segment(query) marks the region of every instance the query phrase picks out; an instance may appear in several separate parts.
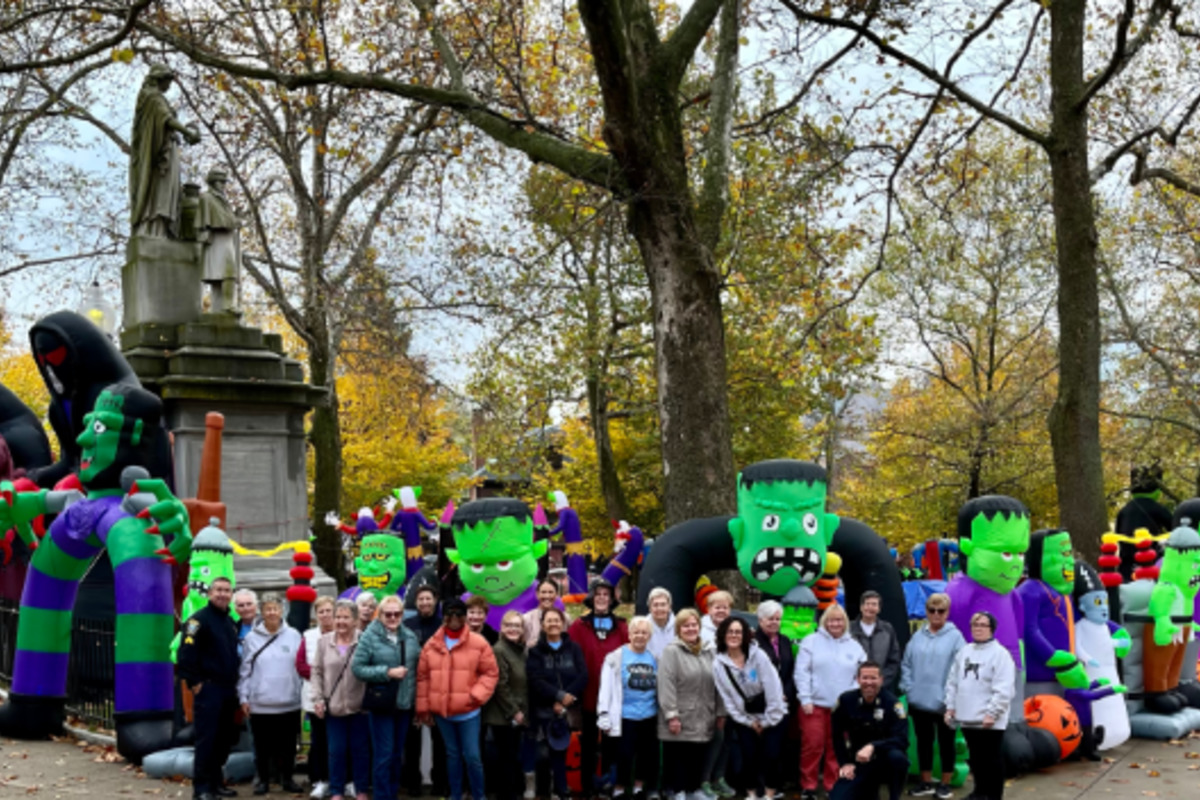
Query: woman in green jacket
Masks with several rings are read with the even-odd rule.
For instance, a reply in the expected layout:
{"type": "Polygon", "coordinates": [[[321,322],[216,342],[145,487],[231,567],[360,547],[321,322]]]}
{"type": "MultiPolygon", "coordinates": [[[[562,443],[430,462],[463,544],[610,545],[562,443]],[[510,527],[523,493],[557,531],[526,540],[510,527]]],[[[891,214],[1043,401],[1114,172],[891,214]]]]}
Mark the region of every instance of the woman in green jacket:
{"type": "Polygon", "coordinates": [[[496,691],[484,709],[483,721],[491,730],[497,753],[497,764],[502,767],[497,782],[497,800],[516,800],[521,788],[520,773],[514,766],[520,762],[521,742],[528,728],[528,693],[526,673],[526,654],[524,620],[520,612],[511,609],[502,617],[500,637],[493,647],[499,669],[499,679],[496,691]]]}
{"type": "Polygon", "coordinates": [[[384,597],[378,606],[376,618],[361,635],[352,663],[352,670],[355,677],[367,685],[397,682],[395,709],[369,711],[369,720],[373,749],[373,787],[376,798],[395,798],[399,787],[406,734],[409,728],[415,704],[418,662],[421,648],[415,634],[402,624],[403,604],[397,596],[384,597]]]}

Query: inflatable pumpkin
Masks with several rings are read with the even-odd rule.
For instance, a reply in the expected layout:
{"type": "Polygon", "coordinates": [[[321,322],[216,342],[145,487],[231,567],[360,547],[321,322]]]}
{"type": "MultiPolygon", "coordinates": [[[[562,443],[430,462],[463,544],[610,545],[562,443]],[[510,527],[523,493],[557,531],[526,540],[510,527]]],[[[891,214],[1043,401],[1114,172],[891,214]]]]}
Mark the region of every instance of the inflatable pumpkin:
{"type": "Polygon", "coordinates": [[[1077,713],[1067,700],[1057,696],[1042,694],[1027,698],[1024,703],[1024,712],[1027,723],[1033,727],[1039,728],[1052,734],[1058,742],[1060,749],[1060,760],[1065,760],[1076,750],[1082,738],[1082,733],[1077,713]]]}

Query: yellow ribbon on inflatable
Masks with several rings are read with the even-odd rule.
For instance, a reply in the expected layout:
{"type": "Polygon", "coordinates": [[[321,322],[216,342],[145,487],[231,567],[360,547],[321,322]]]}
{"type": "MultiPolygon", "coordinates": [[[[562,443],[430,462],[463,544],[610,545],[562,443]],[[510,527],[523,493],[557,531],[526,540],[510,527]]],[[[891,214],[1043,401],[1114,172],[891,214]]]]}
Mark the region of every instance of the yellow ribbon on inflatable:
{"type": "Polygon", "coordinates": [[[253,556],[266,558],[274,556],[282,552],[289,550],[300,553],[307,553],[311,552],[311,543],[307,541],[300,541],[284,542],[270,550],[257,550],[246,548],[235,541],[230,541],[235,554],[245,556],[253,556]]]}

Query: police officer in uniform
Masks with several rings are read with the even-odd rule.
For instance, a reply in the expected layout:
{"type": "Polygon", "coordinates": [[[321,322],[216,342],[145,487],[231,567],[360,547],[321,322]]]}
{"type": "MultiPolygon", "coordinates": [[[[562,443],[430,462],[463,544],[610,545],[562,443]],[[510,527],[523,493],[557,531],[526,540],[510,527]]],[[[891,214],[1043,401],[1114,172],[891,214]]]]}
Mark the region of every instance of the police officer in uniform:
{"type": "Polygon", "coordinates": [[[878,797],[879,787],[884,784],[888,786],[890,800],[899,800],[906,781],[909,765],[907,756],[908,742],[908,724],[905,710],[894,695],[882,688],[882,667],[876,662],[867,660],[859,665],[857,675],[859,688],[842,694],[832,715],[833,746],[840,766],[839,779],[830,793],[830,800],[873,800],[878,797]]]}
{"type": "Polygon", "coordinates": [[[231,582],[218,576],[209,587],[208,604],[193,614],[184,624],[183,639],[177,655],[178,673],[195,692],[194,713],[195,744],[194,763],[194,799],[203,800],[235,796],[238,792],[223,786],[223,767],[238,736],[235,717],[238,707],[237,685],[240,662],[238,655],[238,626],[228,612],[233,592],[231,582]]]}

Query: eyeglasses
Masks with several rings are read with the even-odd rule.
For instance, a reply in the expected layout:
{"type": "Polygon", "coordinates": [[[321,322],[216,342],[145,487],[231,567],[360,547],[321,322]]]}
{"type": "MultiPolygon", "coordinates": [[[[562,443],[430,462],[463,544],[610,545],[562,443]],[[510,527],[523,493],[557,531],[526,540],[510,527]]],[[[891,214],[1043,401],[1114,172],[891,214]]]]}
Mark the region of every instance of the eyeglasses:
{"type": "Polygon", "coordinates": [[[399,618],[402,616],[402,612],[382,612],[381,616],[390,619],[399,618]]]}
{"type": "Polygon", "coordinates": [[[939,615],[948,613],[948,608],[927,608],[926,610],[927,614],[937,614],[939,615]]]}

